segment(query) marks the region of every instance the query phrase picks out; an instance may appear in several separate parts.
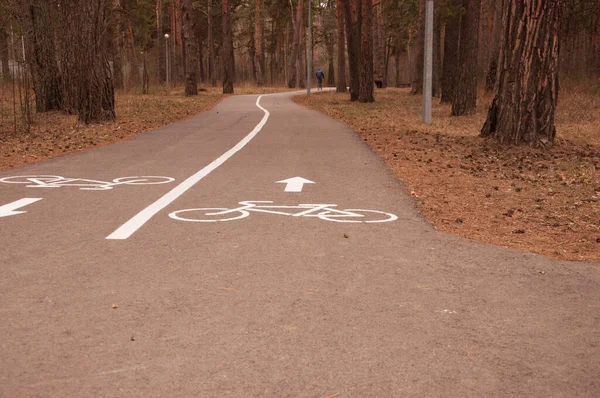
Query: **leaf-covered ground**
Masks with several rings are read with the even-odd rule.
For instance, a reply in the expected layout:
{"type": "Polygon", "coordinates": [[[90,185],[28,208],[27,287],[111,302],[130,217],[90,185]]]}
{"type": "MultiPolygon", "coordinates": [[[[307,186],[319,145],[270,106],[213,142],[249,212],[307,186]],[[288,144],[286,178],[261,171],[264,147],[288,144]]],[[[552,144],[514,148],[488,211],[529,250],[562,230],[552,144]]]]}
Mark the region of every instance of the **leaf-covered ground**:
{"type": "Polygon", "coordinates": [[[140,95],[121,93],[116,94],[117,122],[86,125],[79,123],[76,116],[57,112],[35,114],[34,123],[29,133],[19,131],[15,134],[13,130],[13,121],[11,117],[0,119],[0,170],[7,169],[52,158],[73,152],[80,151],[129,139],[138,133],[160,127],[173,122],[190,117],[211,108],[222,99],[222,95],[215,92],[203,93],[196,97],[186,98],[181,94],[182,90],[167,92],[161,92],[149,95],[140,95]]]}
{"type": "Polygon", "coordinates": [[[460,118],[450,117],[450,107],[435,103],[433,126],[426,126],[421,123],[421,98],[401,89],[387,89],[376,91],[376,102],[371,104],[350,103],[347,94],[323,93],[309,97],[303,96],[296,97],[297,102],[325,113],[350,125],[380,155],[415,198],[424,215],[437,229],[484,242],[535,252],[559,259],[600,262],[600,97],[592,94],[578,94],[578,90],[563,92],[557,119],[558,139],[554,148],[546,151],[523,147],[501,147],[491,141],[479,138],[478,133],[485,119],[489,98],[483,98],[475,115],[460,118]]]}

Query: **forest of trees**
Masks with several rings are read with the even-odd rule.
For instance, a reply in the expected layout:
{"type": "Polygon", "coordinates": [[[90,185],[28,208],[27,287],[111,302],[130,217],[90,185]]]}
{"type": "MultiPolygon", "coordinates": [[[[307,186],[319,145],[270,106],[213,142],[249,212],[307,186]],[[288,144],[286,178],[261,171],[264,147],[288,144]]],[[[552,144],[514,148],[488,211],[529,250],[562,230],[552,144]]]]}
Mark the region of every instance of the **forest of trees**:
{"type": "MultiPolygon", "coordinates": [[[[223,93],[233,93],[236,83],[248,81],[260,86],[267,85],[305,88],[307,61],[326,72],[326,83],[341,92],[348,91],[352,101],[369,102],[376,100],[375,86],[410,87],[415,94],[423,93],[424,0],[0,0],[0,72],[4,81],[20,78],[33,93],[36,112],[59,110],[77,115],[85,123],[115,119],[114,90],[137,90],[146,94],[149,85],[172,84],[182,86],[186,95],[197,95],[200,87],[222,85],[223,93]],[[307,43],[307,8],[312,7],[313,42],[307,43]],[[313,59],[307,60],[307,45],[313,49],[313,59]]],[[[546,147],[555,137],[554,116],[559,94],[559,79],[598,79],[600,75],[600,0],[435,0],[433,96],[452,105],[452,114],[458,116],[474,113],[479,88],[493,92],[494,98],[481,136],[493,136],[502,142],[546,147]]]]}

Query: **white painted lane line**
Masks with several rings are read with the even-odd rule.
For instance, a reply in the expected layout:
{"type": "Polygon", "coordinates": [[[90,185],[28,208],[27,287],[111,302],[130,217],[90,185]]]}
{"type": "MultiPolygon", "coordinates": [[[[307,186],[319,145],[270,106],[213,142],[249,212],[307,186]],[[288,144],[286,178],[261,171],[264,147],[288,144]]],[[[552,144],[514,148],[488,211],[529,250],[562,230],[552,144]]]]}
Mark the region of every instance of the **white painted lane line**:
{"type": "Polygon", "coordinates": [[[41,198],[24,198],[2,206],[0,206],[0,218],[19,214],[26,213],[26,211],[17,211],[15,210],[43,199],[41,198]]]}
{"type": "Polygon", "coordinates": [[[220,166],[245,146],[259,133],[266,123],[270,115],[269,111],[264,108],[259,104],[263,94],[256,99],[256,106],[264,112],[264,116],[251,132],[233,147],[211,163],[196,173],[185,180],[162,197],[144,209],[108,236],[105,238],[112,240],[122,240],[127,239],[155,215],[175,200],[198,182],[220,166]]]}

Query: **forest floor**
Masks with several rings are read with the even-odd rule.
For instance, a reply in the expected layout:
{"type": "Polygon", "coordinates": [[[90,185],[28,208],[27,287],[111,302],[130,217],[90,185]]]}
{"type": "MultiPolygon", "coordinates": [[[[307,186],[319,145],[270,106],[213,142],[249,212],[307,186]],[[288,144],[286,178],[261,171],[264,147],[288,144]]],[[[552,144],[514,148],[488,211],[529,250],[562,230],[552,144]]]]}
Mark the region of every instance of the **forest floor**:
{"type": "Polygon", "coordinates": [[[495,142],[477,137],[485,119],[491,97],[481,97],[476,114],[465,117],[450,117],[449,105],[435,104],[433,112],[434,123],[430,126],[421,124],[421,97],[410,94],[408,89],[376,90],[376,102],[370,104],[350,103],[347,94],[323,93],[309,97],[301,96],[295,97],[296,102],[327,114],[348,124],[383,158],[396,176],[414,197],[425,218],[439,230],[484,242],[533,252],[564,260],[600,262],[600,95],[580,87],[567,87],[562,91],[557,116],[557,142],[551,150],[539,150],[527,147],[500,147],[495,142]]]}

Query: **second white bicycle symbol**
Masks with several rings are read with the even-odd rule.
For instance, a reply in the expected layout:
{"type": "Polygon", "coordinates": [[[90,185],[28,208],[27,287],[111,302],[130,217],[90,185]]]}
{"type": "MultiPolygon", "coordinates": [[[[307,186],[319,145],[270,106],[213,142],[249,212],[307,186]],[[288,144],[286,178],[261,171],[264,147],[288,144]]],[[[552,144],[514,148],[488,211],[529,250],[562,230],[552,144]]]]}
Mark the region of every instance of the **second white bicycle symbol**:
{"type": "Polygon", "coordinates": [[[192,222],[217,222],[239,220],[247,217],[252,213],[264,213],[296,217],[315,217],[326,221],[350,223],[380,223],[393,221],[398,219],[397,215],[375,210],[353,209],[337,209],[335,204],[300,204],[293,206],[272,205],[273,201],[241,201],[239,207],[229,209],[227,208],[198,208],[181,210],[170,213],[169,217],[176,220],[192,222]]]}
{"type": "Polygon", "coordinates": [[[111,181],[105,181],[77,178],[68,178],[60,176],[48,175],[37,175],[35,176],[13,176],[0,178],[0,183],[15,184],[25,184],[30,188],[49,188],[72,187],[77,187],[82,190],[110,190],[117,186],[130,185],[146,185],[165,184],[174,181],[175,178],[159,176],[136,176],[115,178],[111,181]]]}

